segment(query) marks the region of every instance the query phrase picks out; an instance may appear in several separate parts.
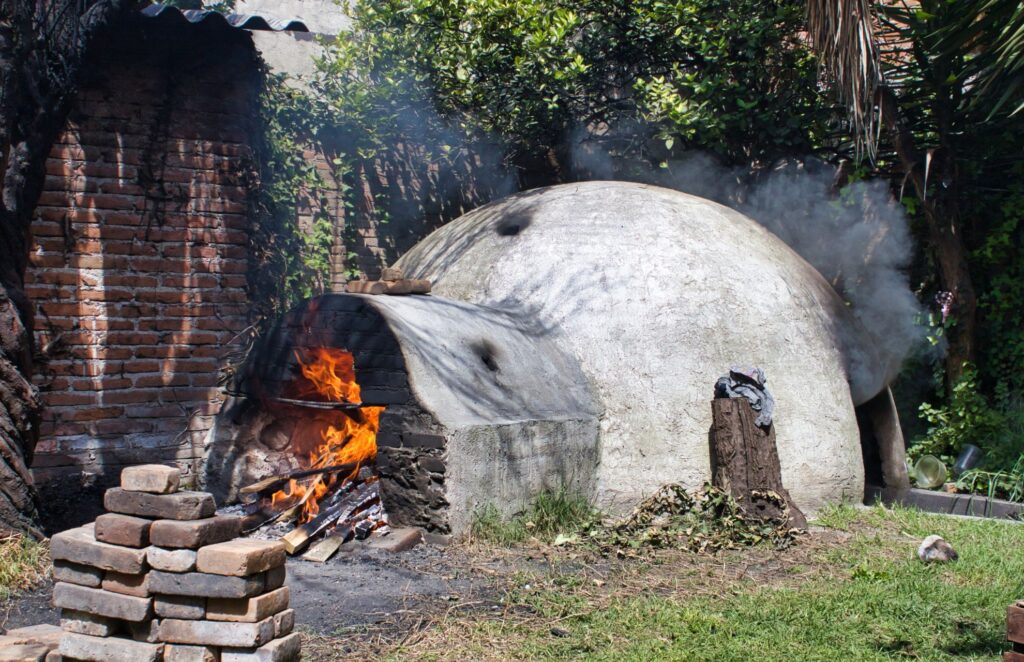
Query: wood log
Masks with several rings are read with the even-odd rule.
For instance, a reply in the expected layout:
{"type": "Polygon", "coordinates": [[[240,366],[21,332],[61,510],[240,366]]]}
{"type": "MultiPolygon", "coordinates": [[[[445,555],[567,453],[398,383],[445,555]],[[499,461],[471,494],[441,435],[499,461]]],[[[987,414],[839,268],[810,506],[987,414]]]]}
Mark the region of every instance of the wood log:
{"type": "Polygon", "coordinates": [[[393,267],[387,267],[382,270],[380,280],[383,281],[398,281],[404,279],[404,274],[401,269],[393,267]]]}
{"type": "Polygon", "coordinates": [[[737,499],[746,516],[761,519],[781,518],[785,509],[769,496],[774,493],[788,505],[788,523],[793,528],[806,528],[806,519],[783,485],[773,425],[766,431],[755,424],[756,416],[745,398],[720,398],[712,400],[713,421],[709,436],[712,476],[712,484],[737,499]]]}
{"type": "Polygon", "coordinates": [[[297,471],[268,477],[262,480],[239,489],[239,494],[256,494],[268,492],[274,492],[286,485],[290,480],[328,473],[340,473],[355,470],[360,462],[350,462],[321,468],[297,471]]]}
{"type": "Polygon", "coordinates": [[[347,292],[354,293],[377,295],[382,294],[387,290],[387,283],[380,281],[369,281],[355,280],[349,282],[346,287],[347,292]]]}

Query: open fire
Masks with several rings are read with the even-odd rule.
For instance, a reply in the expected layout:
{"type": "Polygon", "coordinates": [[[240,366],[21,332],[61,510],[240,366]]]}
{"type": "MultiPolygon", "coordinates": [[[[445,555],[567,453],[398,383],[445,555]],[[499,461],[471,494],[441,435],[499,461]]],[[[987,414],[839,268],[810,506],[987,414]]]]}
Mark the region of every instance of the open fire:
{"type": "Polygon", "coordinates": [[[286,474],[273,476],[239,490],[251,500],[244,506],[249,530],[271,535],[281,532],[283,527],[295,525],[281,537],[290,554],[301,552],[315,536],[324,535],[324,539],[306,555],[324,561],[349,537],[364,538],[376,529],[386,528],[387,518],[380,503],[378,478],[374,466],[377,453],[376,439],[382,406],[363,406],[352,354],[344,349],[320,348],[296,350],[295,357],[302,375],[292,381],[279,400],[280,406],[304,411],[290,438],[289,445],[298,468],[286,474]]]}

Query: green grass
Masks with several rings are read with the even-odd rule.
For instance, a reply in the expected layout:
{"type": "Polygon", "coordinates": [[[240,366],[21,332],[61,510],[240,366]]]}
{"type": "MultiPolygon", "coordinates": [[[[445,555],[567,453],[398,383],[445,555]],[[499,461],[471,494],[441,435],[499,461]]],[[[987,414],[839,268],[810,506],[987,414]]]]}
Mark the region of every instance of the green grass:
{"type": "Polygon", "coordinates": [[[23,590],[28,589],[46,579],[50,566],[48,547],[46,543],[37,541],[27,536],[14,535],[0,541],[0,599],[6,599],[23,590]]]}
{"type": "Polygon", "coordinates": [[[499,545],[506,546],[525,541],[532,537],[548,542],[553,541],[558,534],[570,534],[578,531],[593,519],[595,512],[587,499],[564,490],[554,492],[546,491],[539,494],[524,512],[509,519],[504,519],[497,508],[491,503],[475,513],[471,534],[473,539],[499,545]]]}
{"type": "Polygon", "coordinates": [[[1024,526],[1012,523],[948,518],[907,510],[858,510],[846,507],[826,510],[817,523],[849,533],[813,550],[814,571],[798,581],[784,577],[722,584],[721,589],[688,596],[686,591],[630,590],[604,596],[555,581],[533,590],[513,589],[507,598],[525,618],[484,618],[446,623],[446,650],[410,650],[407,659],[654,660],[997,660],[1005,648],[1005,613],[1007,605],[1024,597],[1024,526]],[[915,558],[918,541],[933,533],[944,536],[960,553],[960,561],[945,565],[925,565],[915,558]],[[553,636],[551,627],[561,628],[560,636],[553,636]]]}

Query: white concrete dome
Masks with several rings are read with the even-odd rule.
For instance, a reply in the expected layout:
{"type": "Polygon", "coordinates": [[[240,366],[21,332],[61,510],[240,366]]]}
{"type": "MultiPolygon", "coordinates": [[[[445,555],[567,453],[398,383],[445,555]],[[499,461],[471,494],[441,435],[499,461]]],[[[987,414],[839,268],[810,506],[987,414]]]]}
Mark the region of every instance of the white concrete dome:
{"type": "MultiPolygon", "coordinates": [[[[863,462],[859,437],[842,336],[854,323],[841,299],[819,273],[770,232],[738,212],[704,199],[663,188],[619,182],[588,182],[523,192],[473,211],[433,232],[396,263],[410,277],[431,279],[434,294],[500,309],[526,320],[578,359],[600,409],[596,498],[601,506],[622,510],[671,480],[696,488],[710,477],[708,438],[714,382],[734,364],[755,365],[765,369],[776,404],[775,426],[784,482],[800,507],[812,510],[829,501],[860,498],[863,493],[863,462]]],[[[880,385],[853,385],[858,404],[875,394],[880,385]]]]}

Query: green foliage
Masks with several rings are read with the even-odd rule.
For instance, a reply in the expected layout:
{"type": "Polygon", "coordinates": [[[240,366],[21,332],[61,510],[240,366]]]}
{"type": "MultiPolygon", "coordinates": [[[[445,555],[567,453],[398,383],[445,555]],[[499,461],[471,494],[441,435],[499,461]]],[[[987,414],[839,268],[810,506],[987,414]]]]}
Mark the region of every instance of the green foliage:
{"type": "Polygon", "coordinates": [[[1007,191],[989,195],[987,208],[978,209],[984,211],[986,220],[990,219],[983,240],[972,256],[981,292],[979,310],[982,326],[979,336],[979,364],[990,391],[994,393],[1001,389],[1009,393],[1024,393],[1024,262],[1019,258],[1024,252],[1024,165],[1018,164],[1012,169],[1010,182],[1007,191]]]}
{"type": "Polygon", "coordinates": [[[1024,501],[1024,455],[1021,455],[1009,470],[988,471],[980,469],[974,469],[964,473],[957,481],[956,485],[959,490],[975,494],[983,494],[990,498],[1000,498],[1018,502],[1024,501]]]}
{"type": "Polygon", "coordinates": [[[562,489],[554,492],[546,491],[539,494],[525,511],[507,520],[503,518],[495,505],[489,504],[475,512],[470,534],[475,539],[506,546],[525,541],[532,537],[551,543],[561,534],[571,534],[585,527],[595,516],[595,511],[586,498],[562,489]]]}
{"type": "Polygon", "coordinates": [[[273,310],[281,310],[304,298],[325,292],[329,284],[331,250],[334,243],[334,220],[328,211],[326,193],[332,188],[306,154],[323,147],[317,142],[323,125],[317,107],[308,96],[291,86],[284,75],[266,74],[260,102],[263,139],[259,155],[260,183],[257,205],[257,240],[254,247],[259,253],[258,259],[264,266],[259,288],[268,298],[273,310]],[[300,208],[308,214],[308,218],[300,219],[300,208]]]}
{"type": "Polygon", "coordinates": [[[1002,413],[993,407],[979,390],[977,372],[973,366],[967,366],[961,379],[954,385],[950,399],[947,403],[937,406],[924,402],[920,408],[921,415],[930,425],[925,437],[915,442],[909,450],[909,455],[914,459],[926,454],[935,455],[950,465],[965,444],[971,443],[985,450],[992,447],[992,441],[1005,426],[1005,418],[1002,413]]]}
{"type": "Polygon", "coordinates": [[[821,100],[815,84],[815,63],[797,38],[803,4],[794,1],[648,0],[629,2],[621,0],[415,0],[411,2],[357,0],[351,8],[355,29],[336,38],[320,63],[315,87],[330,106],[335,127],[349,139],[352,153],[364,157],[399,138],[418,134],[439,159],[464,159],[466,143],[493,139],[509,165],[557,159],[561,168],[571,167],[573,143],[595,142],[603,153],[656,164],[674,151],[700,147],[739,163],[812,149],[823,130],[821,100]]]}
{"type": "MultiPolygon", "coordinates": [[[[917,147],[917,158],[926,163],[926,203],[935,205],[969,253],[969,270],[978,298],[978,332],[974,342],[979,388],[991,400],[1002,382],[1012,391],[1024,388],[1024,379],[1015,377],[1024,373],[1024,292],[1019,253],[1024,244],[1024,202],[1020,153],[1024,145],[1020,124],[1024,114],[1013,116],[998,109],[1003,102],[1015,106],[1024,95],[1024,88],[989,89],[986,82],[998,79],[1000,53],[990,47],[1018,29],[1024,14],[1017,3],[1000,0],[925,0],[919,3],[878,3],[879,29],[885,37],[884,70],[887,84],[898,98],[901,125],[917,147]],[[1003,92],[1016,95],[1015,99],[1002,100],[1003,92]]],[[[914,218],[918,237],[926,247],[934,238],[924,223],[923,201],[913,196],[902,165],[892,152],[882,154],[878,171],[889,172],[898,185],[904,205],[914,218]]],[[[956,291],[957,282],[942,282],[936,257],[926,254],[919,265],[922,298],[930,298],[941,290],[956,291]]],[[[955,300],[952,314],[940,327],[949,339],[959,334],[955,300]]],[[[1020,78],[1013,69],[1016,56],[1003,52],[1007,75],[1020,78]]]]}

